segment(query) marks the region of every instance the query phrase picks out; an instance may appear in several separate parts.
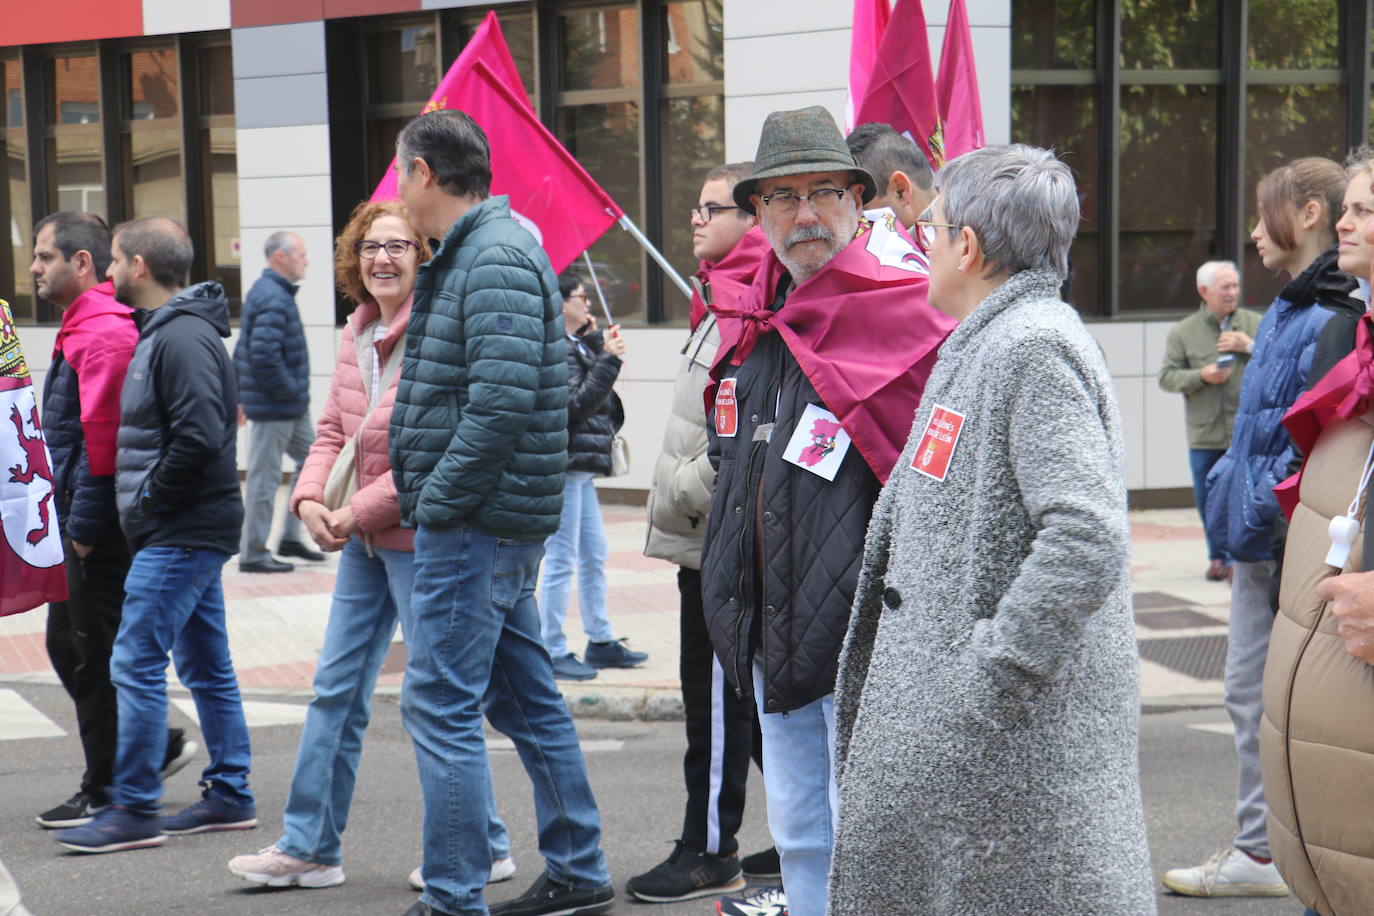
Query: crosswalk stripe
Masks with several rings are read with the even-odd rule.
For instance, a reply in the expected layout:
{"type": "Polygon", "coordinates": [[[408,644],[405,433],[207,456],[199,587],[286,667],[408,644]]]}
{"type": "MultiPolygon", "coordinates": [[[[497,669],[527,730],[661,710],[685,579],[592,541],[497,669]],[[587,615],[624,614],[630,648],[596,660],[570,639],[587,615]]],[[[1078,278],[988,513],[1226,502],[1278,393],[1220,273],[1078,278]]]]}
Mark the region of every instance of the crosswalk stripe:
{"type": "Polygon", "coordinates": [[[1209,723],[1191,724],[1186,727],[1195,730],[1229,736],[1234,735],[1234,725],[1228,721],[1224,723],[1209,723]]]}
{"type": "MultiPolygon", "coordinates": [[[[619,751],[624,747],[624,741],[616,739],[587,739],[580,742],[580,746],[583,752],[598,752],[619,751]]],[[[516,751],[516,746],[510,739],[502,737],[494,737],[488,736],[487,741],[488,750],[503,751],[516,751]]]]}
{"type": "Polygon", "coordinates": [[[12,740],[47,737],[60,737],[68,734],[62,728],[28,702],[13,689],[0,689],[0,740],[12,740]]]}
{"type": "MultiPolygon", "coordinates": [[[[303,704],[270,702],[246,700],[242,703],[246,724],[250,727],[259,727],[302,724],[305,720],[307,706],[303,704]]],[[[172,701],[174,705],[199,725],[200,723],[194,700],[189,698],[179,698],[172,701]]]]}

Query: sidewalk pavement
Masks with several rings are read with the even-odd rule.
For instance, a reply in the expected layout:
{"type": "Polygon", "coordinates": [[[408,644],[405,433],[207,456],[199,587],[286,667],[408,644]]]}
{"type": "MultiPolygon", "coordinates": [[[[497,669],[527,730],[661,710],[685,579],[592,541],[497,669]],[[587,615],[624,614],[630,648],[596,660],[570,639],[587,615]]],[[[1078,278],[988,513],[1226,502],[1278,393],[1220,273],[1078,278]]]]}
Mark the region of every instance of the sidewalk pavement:
{"type": "MultiPolygon", "coordinates": [[[[1142,709],[1152,711],[1221,704],[1230,586],[1205,581],[1206,551],[1197,512],[1179,509],[1132,512],[1132,579],[1142,660],[1142,709]]],[[[678,671],[678,600],[675,565],[644,557],[644,508],[606,504],[603,509],[608,540],[609,615],[616,637],[627,639],[631,648],[649,653],[648,663],[636,669],[603,670],[594,681],[560,683],[575,715],[600,718],[660,720],[682,718],[678,671]]],[[[322,564],[301,563],[288,574],[242,574],[233,558],[225,567],[223,577],[232,654],[243,694],[254,697],[308,696],[328,614],[338,555],[332,555],[322,564]]],[[[58,683],[44,649],[46,608],[0,619],[0,682],[58,683]]],[[[378,693],[399,693],[406,653],[398,631],[378,685],[378,693]]],[[[576,611],[571,609],[565,629],[570,646],[581,653],[586,640],[576,611]]]]}

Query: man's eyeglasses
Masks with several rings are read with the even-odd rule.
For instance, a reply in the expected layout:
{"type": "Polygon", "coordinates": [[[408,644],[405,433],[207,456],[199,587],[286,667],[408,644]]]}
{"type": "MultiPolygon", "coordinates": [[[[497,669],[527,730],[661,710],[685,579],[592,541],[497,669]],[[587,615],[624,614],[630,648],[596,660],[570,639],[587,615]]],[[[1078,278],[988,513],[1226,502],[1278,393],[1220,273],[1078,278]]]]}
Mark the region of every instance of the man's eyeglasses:
{"type": "Polygon", "coordinates": [[[782,191],[760,197],[762,201],[772,212],[782,216],[788,216],[797,212],[801,201],[807,201],[817,213],[832,212],[837,209],[846,192],[843,188],[821,188],[804,195],[798,195],[790,192],[782,191]]]}
{"type": "Polygon", "coordinates": [[[689,210],[690,218],[705,224],[710,223],[714,216],[722,212],[741,209],[735,206],[703,205],[689,210]]]}
{"type": "Polygon", "coordinates": [[[936,230],[942,228],[956,230],[963,228],[958,225],[934,222],[926,219],[918,219],[915,225],[914,240],[923,253],[929,254],[932,249],[936,230]]]}
{"type": "Polygon", "coordinates": [[[377,255],[383,248],[391,259],[398,259],[405,257],[411,248],[419,249],[419,244],[411,240],[401,239],[396,239],[384,243],[368,240],[359,241],[354,246],[354,253],[366,260],[373,260],[377,255]]]}

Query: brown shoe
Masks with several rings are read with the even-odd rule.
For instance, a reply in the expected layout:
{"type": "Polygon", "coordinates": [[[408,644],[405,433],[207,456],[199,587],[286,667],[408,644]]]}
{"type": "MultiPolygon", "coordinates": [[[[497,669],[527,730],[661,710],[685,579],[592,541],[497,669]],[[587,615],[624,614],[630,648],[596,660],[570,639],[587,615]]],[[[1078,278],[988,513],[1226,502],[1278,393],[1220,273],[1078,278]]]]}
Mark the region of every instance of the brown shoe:
{"type": "Polygon", "coordinates": [[[1227,579],[1228,568],[1222,560],[1214,559],[1204,574],[1207,581],[1222,581],[1227,579]]]}

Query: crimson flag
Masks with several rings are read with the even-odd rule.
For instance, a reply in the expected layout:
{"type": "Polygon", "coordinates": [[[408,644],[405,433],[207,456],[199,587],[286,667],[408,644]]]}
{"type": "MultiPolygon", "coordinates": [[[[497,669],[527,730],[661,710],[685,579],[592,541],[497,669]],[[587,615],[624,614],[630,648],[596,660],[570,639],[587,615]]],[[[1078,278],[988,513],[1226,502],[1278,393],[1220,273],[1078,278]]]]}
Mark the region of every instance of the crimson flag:
{"type": "Polygon", "coordinates": [[[890,0],[854,0],[852,21],[848,92],[846,100],[846,134],[856,125],[855,113],[866,95],[875,61],[878,55],[882,38],[891,15],[890,0]]]}
{"type": "Polygon", "coordinates": [[[976,67],[965,0],[951,0],[947,27],[945,32],[936,84],[939,116],[942,122],[945,161],[986,145],[984,133],[976,67]]]}
{"type": "Polygon", "coordinates": [[[908,135],[922,150],[933,169],[939,169],[944,161],[943,139],[930,58],[928,35],[921,0],[898,0],[883,36],[866,95],[856,115],[856,123],[878,122],[889,124],[900,133],[908,135]]]}
{"type": "Polygon", "coordinates": [[[68,598],[61,539],[55,504],[55,488],[48,449],[41,428],[33,385],[8,303],[0,299],[0,526],[3,530],[3,541],[0,545],[0,616],[20,613],[49,602],[68,598]]]}
{"type": "MultiPolygon", "coordinates": [[[[436,89],[424,112],[440,109],[462,110],[484,129],[491,149],[492,193],[509,195],[513,216],[530,230],[542,244],[556,272],[561,272],[624,214],[621,210],[542,123],[532,109],[493,12],[489,14],[436,89]]],[[[394,161],[371,198],[377,200],[397,197],[394,161]]]]}

